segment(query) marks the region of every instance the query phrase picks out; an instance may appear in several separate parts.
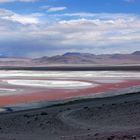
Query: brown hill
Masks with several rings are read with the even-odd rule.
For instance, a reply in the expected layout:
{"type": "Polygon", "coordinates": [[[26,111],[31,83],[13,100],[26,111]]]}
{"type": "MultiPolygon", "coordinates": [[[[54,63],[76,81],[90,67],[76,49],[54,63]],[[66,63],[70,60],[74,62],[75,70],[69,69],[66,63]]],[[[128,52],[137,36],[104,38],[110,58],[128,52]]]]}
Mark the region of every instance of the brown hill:
{"type": "Polygon", "coordinates": [[[35,66],[41,66],[58,65],[114,65],[131,64],[140,64],[140,51],[137,51],[131,54],[106,54],[96,55],[88,53],[66,53],[62,55],[58,55],[50,57],[45,56],[40,58],[33,59],[23,58],[5,58],[7,57],[0,58],[0,66],[22,66],[26,67],[35,66]]]}
{"type": "Polygon", "coordinates": [[[50,57],[43,57],[35,59],[32,60],[33,63],[37,65],[41,65],[56,64],[139,64],[140,56],[138,52],[135,52],[131,54],[110,54],[96,55],[88,53],[68,53],[61,55],[54,56],[50,57]]]}

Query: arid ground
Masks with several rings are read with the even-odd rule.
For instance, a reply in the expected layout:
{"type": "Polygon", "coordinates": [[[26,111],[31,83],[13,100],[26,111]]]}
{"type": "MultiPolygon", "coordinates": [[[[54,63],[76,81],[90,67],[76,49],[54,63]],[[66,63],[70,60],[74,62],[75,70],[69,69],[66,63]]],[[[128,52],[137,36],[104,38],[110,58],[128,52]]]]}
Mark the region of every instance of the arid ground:
{"type": "Polygon", "coordinates": [[[0,120],[0,139],[3,140],[95,140],[139,140],[140,138],[140,100],[140,73],[131,71],[103,71],[97,72],[93,71],[65,72],[59,72],[21,71],[1,71],[0,80],[0,113],[1,111],[0,120]],[[51,100],[55,104],[45,105],[51,100]],[[36,103],[36,108],[32,107],[32,103],[36,103]],[[19,109],[23,103],[22,111],[19,109]],[[26,104],[31,105],[25,108],[24,107],[26,104]],[[46,104],[40,105],[44,101],[46,104]]]}
{"type": "Polygon", "coordinates": [[[8,114],[4,114],[0,116],[0,139],[3,140],[136,140],[140,140],[140,118],[139,120],[140,114],[140,93],[135,94],[123,95],[116,97],[88,100],[79,101],[63,105],[40,109],[18,112],[8,114]]]}

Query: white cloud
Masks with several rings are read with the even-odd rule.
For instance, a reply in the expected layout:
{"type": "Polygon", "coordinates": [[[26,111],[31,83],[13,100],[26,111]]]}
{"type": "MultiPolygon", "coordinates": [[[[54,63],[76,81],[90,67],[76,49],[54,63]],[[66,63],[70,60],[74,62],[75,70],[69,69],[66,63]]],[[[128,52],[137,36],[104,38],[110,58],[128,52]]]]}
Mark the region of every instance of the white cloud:
{"type": "Polygon", "coordinates": [[[67,9],[66,7],[50,7],[50,9],[49,7],[47,11],[50,12],[63,11],[67,9]]]}
{"type": "Polygon", "coordinates": [[[41,9],[47,10],[47,12],[54,12],[63,11],[67,9],[68,8],[64,6],[58,7],[54,7],[47,5],[46,6],[42,6],[41,9]]]}
{"type": "MultiPolygon", "coordinates": [[[[67,51],[83,51],[83,52],[87,51],[95,53],[114,52],[118,51],[118,49],[123,52],[130,51],[139,48],[140,40],[140,18],[138,15],[128,14],[122,14],[94,13],[75,13],[67,14],[69,13],[58,15],[52,14],[48,14],[43,17],[43,21],[40,20],[39,14],[23,15],[18,14],[11,11],[4,10],[0,10],[0,31],[1,41],[9,41],[15,42],[18,49],[23,43],[24,47],[22,47],[24,53],[27,55],[33,56],[33,54],[38,55],[42,55],[47,53],[51,54],[54,50],[55,53],[67,51]],[[55,19],[59,19],[50,21],[49,16],[55,19]],[[9,19],[5,18],[8,17],[9,19]]],[[[9,47],[11,49],[11,43],[9,47]]]]}
{"type": "Polygon", "coordinates": [[[61,43],[65,45],[76,45],[95,46],[107,46],[115,44],[132,42],[139,41],[140,37],[140,19],[131,18],[129,19],[125,19],[119,18],[114,20],[114,19],[103,20],[97,19],[86,19],[82,18],[84,19],[68,20],[60,21],[58,27],[58,29],[61,29],[61,33],[59,34],[65,34],[65,38],[61,43]]]}
{"type": "Polygon", "coordinates": [[[37,19],[36,15],[22,15],[15,13],[12,11],[4,9],[0,9],[0,19],[8,20],[13,22],[17,22],[23,24],[38,24],[39,22],[38,17],[37,19]]]}
{"type": "Polygon", "coordinates": [[[16,14],[15,14],[11,16],[5,16],[1,18],[4,19],[15,22],[18,22],[22,24],[38,24],[39,22],[37,18],[29,16],[24,15],[26,16],[24,16],[16,14]]]}

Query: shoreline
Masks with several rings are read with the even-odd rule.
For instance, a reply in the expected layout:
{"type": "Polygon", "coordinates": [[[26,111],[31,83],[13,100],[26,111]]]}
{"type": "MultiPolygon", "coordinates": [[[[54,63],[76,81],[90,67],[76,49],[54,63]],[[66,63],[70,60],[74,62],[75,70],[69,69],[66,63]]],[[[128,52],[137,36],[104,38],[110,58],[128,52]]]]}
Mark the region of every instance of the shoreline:
{"type": "Polygon", "coordinates": [[[11,114],[0,114],[0,139],[5,140],[9,140],[13,139],[18,140],[61,140],[97,140],[95,139],[105,140],[111,138],[118,140],[127,138],[128,140],[132,140],[134,136],[138,140],[140,137],[140,121],[136,118],[140,116],[140,109],[139,111],[140,103],[140,92],[137,93],[129,94],[114,96],[116,97],[98,98],[89,100],[89,99],[82,100],[59,105],[56,105],[44,108],[28,110],[24,111],[9,113],[11,114]]]}
{"type": "Polygon", "coordinates": [[[128,64],[120,65],[86,65],[82,66],[82,64],[80,65],[56,65],[40,66],[27,66],[29,67],[23,66],[0,66],[0,70],[22,70],[29,71],[27,70],[36,71],[140,71],[140,64],[136,64],[132,65],[128,64]]]}
{"type": "Polygon", "coordinates": [[[12,95],[10,96],[1,96],[0,103],[6,108],[0,108],[1,113],[3,111],[0,115],[0,139],[5,140],[129,140],[140,139],[140,87],[139,72],[131,73],[130,72],[114,73],[108,72],[97,75],[89,72],[84,75],[82,71],[80,74],[84,76],[80,78],[75,76],[78,73],[71,73],[71,75],[67,75],[67,72],[62,74],[58,73],[53,74],[48,78],[49,73],[47,71],[46,77],[40,77],[43,75],[39,75],[39,78],[33,76],[38,74],[36,71],[32,77],[30,77],[30,73],[19,72],[11,73],[8,72],[3,74],[1,78],[2,93],[5,89],[16,89],[17,96],[12,95]],[[64,79],[70,81],[75,80],[93,83],[93,87],[87,87],[80,89],[76,88],[70,89],[54,89],[34,87],[27,86],[12,85],[8,84],[4,81],[4,83],[2,80],[9,80],[17,79],[23,80],[27,78],[29,80],[45,80],[50,78],[54,80],[54,75],[57,80],[64,79]],[[94,84],[100,85],[94,88],[94,84]],[[23,92],[19,93],[19,88],[23,92]],[[10,77],[6,77],[8,73],[10,77]],[[50,99],[50,101],[46,100],[50,99]]]}
{"type": "MultiPolygon", "coordinates": [[[[99,96],[103,97],[108,94],[116,95],[117,94],[123,94],[129,92],[134,92],[138,89],[139,91],[140,80],[129,80],[127,81],[119,82],[110,84],[110,83],[102,83],[98,86],[97,87],[93,87],[78,89],[50,89],[52,90],[45,88],[47,89],[33,88],[29,88],[29,90],[28,91],[28,86],[26,87],[24,87],[24,89],[22,92],[22,94],[18,94],[21,96],[15,95],[1,96],[0,101],[0,105],[3,106],[7,106],[13,104],[24,103],[40,101],[48,101],[70,99],[74,97],[74,98],[81,97],[95,97],[99,96]]],[[[94,81],[90,81],[93,82],[94,84],[94,81]]],[[[16,87],[18,87],[17,85],[16,87]]]]}
{"type": "Polygon", "coordinates": [[[0,109],[6,109],[6,111],[0,112],[0,116],[2,114],[18,112],[22,111],[35,110],[49,107],[65,105],[73,103],[77,104],[76,103],[96,100],[112,98],[116,98],[120,96],[124,96],[127,95],[140,93],[140,86],[131,86],[133,87],[129,87],[116,90],[104,92],[105,93],[100,93],[85,95],[82,96],[82,95],[78,97],[73,97],[64,99],[56,100],[44,101],[46,100],[42,101],[39,101],[35,102],[37,101],[27,103],[23,103],[17,104],[9,105],[2,107],[0,107],[0,109]]]}

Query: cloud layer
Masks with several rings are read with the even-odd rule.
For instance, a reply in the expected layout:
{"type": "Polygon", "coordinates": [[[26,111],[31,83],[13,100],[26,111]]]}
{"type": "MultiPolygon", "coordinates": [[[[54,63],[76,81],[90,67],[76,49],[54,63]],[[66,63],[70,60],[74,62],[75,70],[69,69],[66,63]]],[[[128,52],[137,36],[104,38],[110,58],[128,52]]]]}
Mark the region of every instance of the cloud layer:
{"type": "Polygon", "coordinates": [[[64,7],[54,7],[46,5],[47,6],[41,6],[41,9],[46,10],[48,12],[54,12],[63,11],[67,9],[67,7],[62,6],[64,7]]]}
{"type": "MultiPolygon", "coordinates": [[[[134,50],[138,50],[140,42],[140,16],[136,14],[111,13],[73,12],[66,13],[66,12],[59,13],[59,11],[63,11],[68,8],[64,6],[43,6],[39,12],[35,12],[28,14],[22,14],[11,10],[5,9],[0,9],[0,46],[0,50],[1,54],[7,54],[11,56],[17,55],[21,56],[38,57],[44,55],[54,55],[59,54],[70,51],[82,52],[101,53],[125,53],[130,52],[134,50]]],[[[37,0],[13,0],[13,1],[32,2],[37,0]]],[[[0,0],[0,3],[5,2],[13,2],[10,0],[0,0]]]]}
{"type": "Polygon", "coordinates": [[[11,22],[15,22],[23,24],[35,24],[39,23],[39,20],[36,16],[38,15],[21,15],[9,10],[4,9],[0,9],[0,19],[3,20],[11,22]]]}

